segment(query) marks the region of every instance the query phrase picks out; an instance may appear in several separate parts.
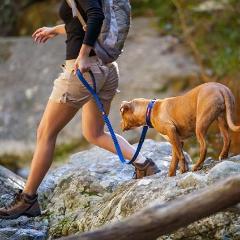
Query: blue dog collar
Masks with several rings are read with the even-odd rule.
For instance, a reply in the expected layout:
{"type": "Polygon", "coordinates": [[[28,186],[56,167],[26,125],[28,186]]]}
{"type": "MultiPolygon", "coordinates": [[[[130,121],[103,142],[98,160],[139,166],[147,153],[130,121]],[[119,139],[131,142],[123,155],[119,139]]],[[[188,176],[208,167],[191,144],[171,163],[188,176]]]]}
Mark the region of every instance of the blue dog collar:
{"type": "Polygon", "coordinates": [[[156,99],[152,99],[149,103],[147,108],[146,115],[146,124],[149,128],[153,128],[153,126],[151,122],[151,113],[154,105],[156,101],[156,99]]]}

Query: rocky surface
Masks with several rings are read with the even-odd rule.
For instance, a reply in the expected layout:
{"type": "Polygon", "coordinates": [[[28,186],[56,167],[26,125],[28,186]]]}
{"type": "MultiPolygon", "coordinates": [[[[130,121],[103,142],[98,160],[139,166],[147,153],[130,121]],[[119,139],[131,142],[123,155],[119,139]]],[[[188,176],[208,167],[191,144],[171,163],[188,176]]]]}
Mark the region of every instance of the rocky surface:
{"type": "MultiPolygon", "coordinates": [[[[48,227],[48,219],[38,218],[38,217],[30,219],[26,217],[21,217],[15,220],[4,220],[0,219],[0,240],[14,240],[39,239],[37,240],[43,239],[47,239],[48,227]]],[[[14,196],[16,189],[20,188],[22,189],[25,183],[25,180],[7,169],[1,166],[0,167],[0,207],[4,206],[10,202],[11,202],[14,196]]]]}
{"type": "MultiPolygon", "coordinates": [[[[182,175],[178,173],[176,177],[171,178],[167,177],[167,172],[171,156],[171,148],[169,143],[164,142],[160,143],[151,140],[147,140],[144,145],[143,151],[144,155],[152,158],[162,170],[160,174],[139,180],[131,180],[133,170],[131,166],[127,166],[123,167],[119,162],[116,156],[96,147],[90,150],[78,153],[72,156],[68,163],[54,170],[50,171],[40,186],[39,193],[43,215],[34,219],[29,219],[25,217],[21,217],[17,220],[8,221],[4,220],[0,221],[0,236],[15,236],[8,239],[51,239],[97,228],[102,225],[122,219],[143,208],[152,204],[157,201],[163,203],[207,186],[219,180],[235,174],[240,174],[240,156],[233,157],[221,162],[215,161],[208,159],[205,164],[203,170],[196,172],[189,172],[182,175]]],[[[168,236],[164,236],[158,239],[200,239],[204,240],[217,239],[240,239],[240,216],[233,212],[225,211],[214,215],[192,224],[168,236]]],[[[13,193],[14,188],[20,187],[24,184],[24,180],[13,174],[5,169],[1,168],[0,173],[1,189],[0,205],[9,198],[9,194],[13,193]]],[[[190,158],[186,155],[190,162],[190,158]]]]}
{"type": "MultiPolygon", "coordinates": [[[[0,93],[1,97],[0,106],[0,154],[3,152],[8,152],[12,154],[33,149],[37,127],[53,85],[53,81],[57,77],[61,70],[60,66],[64,61],[65,49],[64,38],[59,37],[43,45],[35,45],[30,37],[24,37],[22,38],[0,38],[0,93]]],[[[168,36],[160,36],[154,27],[154,19],[150,19],[138,18],[133,20],[131,31],[129,35],[123,55],[119,58],[120,80],[119,90],[122,92],[115,97],[110,117],[115,129],[119,129],[119,107],[122,100],[131,99],[134,91],[134,97],[162,97],[171,94],[161,91],[164,87],[164,83],[170,78],[179,78],[195,75],[197,68],[192,59],[185,48],[179,42],[176,38],[168,36]]],[[[78,114],[74,119],[62,132],[58,140],[61,142],[68,142],[76,138],[81,139],[80,119],[78,114]]],[[[128,132],[129,139],[133,139],[135,135],[128,132]]],[[[182,84],[180,80],[178,84],[182,84]]]]}

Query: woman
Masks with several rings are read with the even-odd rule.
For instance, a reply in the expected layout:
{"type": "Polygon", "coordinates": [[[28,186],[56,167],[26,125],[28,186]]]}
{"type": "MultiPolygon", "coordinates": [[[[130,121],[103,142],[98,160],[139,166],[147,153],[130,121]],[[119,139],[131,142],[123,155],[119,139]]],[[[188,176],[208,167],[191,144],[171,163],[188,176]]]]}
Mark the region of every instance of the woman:
{"type": "MultiPolygon", "coordinates": [[[[78,19],[72,16],[72,11],[65,0],[61,4],[59,14],[62,19],[64,24],[53,27],[44,27],[36,30],[32,35],[35,42],[39,43],[43,43],[59,35],[63,34],[67,36],[66,45],[66,61],[63,67],[63,71],[54,82],[54,86],[37,131],[37,142],[28,179],[23,190],[19,190],[14,199],[10,204],[0,209],[0,218],[16,218],[22,215],[32,216],[36,216],[41,214],[38,201],[37,189],[47,172],[52,162],[57,135],[82,107],[82,127],[84,137],[91,143],[115,153],[115,148],[110,135],[104,131],[104,122],[100,113],[95,103],[90,94],[81,83],[75,74],[78,68],[84,75],[87,81],[92,85],[92,80],[88,70],[91,70],[96,80],[96,86],[98,94],[103,103],[106,113],[109,113],[111,102],[116,92],[118,85],[118,70],[116,62],[105,65],[96,56],[93,49],[94,44],[100,32],[104,17],[101,5],[101,0],[78,0],[76,3],[77,7],[87,23],[87,29],[84,31],[78,19]]],[[[133,165],[135,166],[135,178],[139,178],[157,173],[159,171],[157,167],[151,159],[146,159],[140,154],[133,165]]],[[[117,136],[125,158],[131,160],[135,150],[123,137],[117,136]]]]}

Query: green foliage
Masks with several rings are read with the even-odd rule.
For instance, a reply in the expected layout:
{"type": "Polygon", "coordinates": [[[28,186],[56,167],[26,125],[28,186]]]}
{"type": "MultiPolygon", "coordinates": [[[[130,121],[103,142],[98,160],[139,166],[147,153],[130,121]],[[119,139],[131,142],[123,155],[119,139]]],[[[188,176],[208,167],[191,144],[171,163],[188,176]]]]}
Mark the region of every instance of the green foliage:
{"type": "Polygon", "coordinates": [[[56,25],[56,24],[59,19],[57,11],[58,10],[56,1],[54,0],[52,1],[42,1],[32,4],[25,8],[19,16],[17,24],[17,34],[22,36],[23,35],[30,35],[38,28],[44,26],[51,26],[56,25]]]}
{"type": "Polygon", "coordinates": [[[174,33],[172,32],[179,30],[175,27],[177,27],[177,22],[178,20],[175,15],[176,15],[176,9],[174,5],[171,1],[161,0],[135,0],[131,1],[132,4],[133,16],[142,16],[142,15],[146,16],[150,16],[155,15],[158,17],[159,29],[162,31],[168,32],[174,33]]]}
{"type": "Polygon", "coordinates": [[[210,67],[218,77],[222,78],[228,75],[235,75],[238,73],[238,69],[240,57],[240,48],[239,44],[240,38],[240,33],[239,29],[240,25],[240,21],[238,20],[240,3],[235,4],[230,6],[230,4],[220,11],[203,13],[196,13],[192,15],[193,22],[191,26],[195,28],[195,30],[193,34],[193,38],[197,45],[202,55],[205,60],[206,65],[210,67]]]}
{"type": "MultiPolygon", "coordinates": [[[[236,0],[222,1],[215,1],[215,4],[222,4],[222,8],[214,8],[207,7],[203,10],[201,7],[209,1],[191,0],[192,1],[181,0],[176,1],[181,4],[182,9],[189,31],[190,29],[191,36],[199,51],[206,67],[210,68],[217,77],[221,79],[227,76],[237,76],[240,58],[240,44],[239,46],[240,38],[240,21],[239,17],[240,11],[240,1],[236,0]]],[[[182,30],[177,10],[174,4],[176,0],[172,1],[158,0],[136,0],[132,2],[134,16],[152,11],[150,12],[159,18],[159,27],[161,32],[167,34],[175,34],[182,38],[182,30]]]]}

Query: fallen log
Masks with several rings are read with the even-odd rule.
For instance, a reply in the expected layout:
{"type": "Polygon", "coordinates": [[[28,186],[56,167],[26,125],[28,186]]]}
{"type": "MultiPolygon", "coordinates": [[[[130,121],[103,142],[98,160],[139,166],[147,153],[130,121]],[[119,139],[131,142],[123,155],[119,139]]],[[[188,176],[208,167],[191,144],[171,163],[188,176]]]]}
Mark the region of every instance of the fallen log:
{"type": "Polygon", "coordinates": [[[163,205],[157,204],[141,211],[121,221],[103,227],[97,230],[62,238],[60,240],[141,240],[154,240],[159,236],[171,233],[182,227],[184,227],[196,221],[233,206],[240,203],[240,175],[236,175],[202,190],[189,194],[183,197],[167,203],[163,205]]]}

